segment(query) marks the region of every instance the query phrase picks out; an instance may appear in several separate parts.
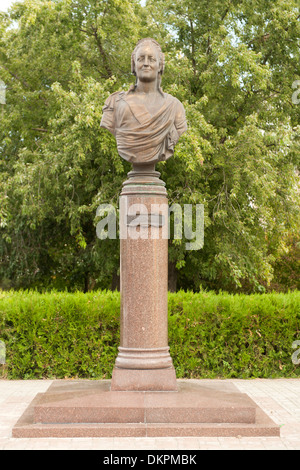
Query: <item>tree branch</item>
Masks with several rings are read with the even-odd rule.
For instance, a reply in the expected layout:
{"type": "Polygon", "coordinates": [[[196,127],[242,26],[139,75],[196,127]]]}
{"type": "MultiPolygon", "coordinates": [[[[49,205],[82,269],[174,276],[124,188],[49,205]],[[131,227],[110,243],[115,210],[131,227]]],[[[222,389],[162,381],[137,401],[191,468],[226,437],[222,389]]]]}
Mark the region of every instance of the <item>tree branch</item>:
{"type": "Polygon", "coordinates": [[[227,15],[228,11],[229,13],[230,7],[231,2],[230,0],[229,5],[226,9],[224,13],[221,18],[221,21],[223,21],[227,15]]]}
{"type": "Polygon", "coordinates": [[[10,71],[7,67],[2,64],[1,63],[1,67],[5,69],[9,74],[23,84],[26,88],[30,88],[29,84],[25,80],[21,78],[15,73],[10,71]]]}
{"type": "MultiPolygon", "coordinates": [[[[257,41],[260,42],[265,42],[270,38],[271,34],[272,33],[266,33],[252,39],[252,40],[247,43],[247,46],[249,46],[255,42],[257,41]]],[[[270,51],[266,56],[263,62],[264,66],[267,61],[270,55],[270,51]]],[[[290,23],[285,29],[283,30],[287,32],[291,25],[290,23]]],[[[300,15],[298,15],[296,19],[297,22],[300,18],[300,15]]]]}
{"type": "Polygon", "coordinates": [[[44,133],[50,132],[46,129],[42,128],[31,128],[31,130],[42,132],[46,132],[44,133]]]}
{"type": "Polygon", "coordinates": [[[192,54],[192,63],[194,75],[196,75],[197,68],[196,64],[195,55],[195,43],[194,32],[194,28],[193,21],[190,19],[191,36],[191,40],[192,54]]]}

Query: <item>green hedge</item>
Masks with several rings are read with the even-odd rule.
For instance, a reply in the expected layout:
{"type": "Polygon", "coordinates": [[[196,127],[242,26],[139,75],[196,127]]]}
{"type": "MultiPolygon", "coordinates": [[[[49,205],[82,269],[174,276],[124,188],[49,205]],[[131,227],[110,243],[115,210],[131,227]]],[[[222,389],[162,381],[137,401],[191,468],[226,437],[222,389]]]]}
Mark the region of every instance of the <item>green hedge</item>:
{"type": "MultiPolygon", "coordinates": [[[[292,347],[293,341],[300,340],[300,292],[247,295],[214,294],[210,292],[194,293],[180,291],[175,294],[169,294],[169,342],[171,353],[178,378],[231,377],[247,378],[254,377],[300,377],[300,366],[293,364],[291,357],[295,351],[292,347]]],[[[6,345],[6,364],[0,367],[2,376],[13,379],[52,378],[110,378],[119,345],[119,321],[120,301],[119,292],[102,291],[84,294],[55,292],[42,294],[32,291],[16,292],[0,292],[0,339],[6,345]]]]}

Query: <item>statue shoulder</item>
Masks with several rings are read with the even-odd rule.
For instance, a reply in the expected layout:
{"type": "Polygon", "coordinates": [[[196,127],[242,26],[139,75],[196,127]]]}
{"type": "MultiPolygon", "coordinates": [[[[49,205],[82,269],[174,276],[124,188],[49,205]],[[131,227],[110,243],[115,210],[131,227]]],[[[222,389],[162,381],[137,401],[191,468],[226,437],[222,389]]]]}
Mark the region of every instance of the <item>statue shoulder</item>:
{"type": "Polygon", "coordinates": [[[170,101],[174,103],[173,104],[179,109],[183,109],[184,108],[183,105],[180,100],[172,95],[168,94],[169,93],[164,93],[165,97],[170,101]]]}
{"type": "Polygon", "coordinates": [[[179,138],[187,129],[187,123],[185,110],[183,105],[180,100],[173,96],[166,93],[164,94],[167,95],[167,99],[173,104],[174,108],[174,124],[176,128],[179,138]]]}
{"type": "Polygon", "coordinates": [[[103,107],[102,110],[103,111],[100,126],[108,130],[114,135],[115,135],[115,111],[117,107],[117,103],[122,97],[122,96],[126,93],[122,91],[118,91],[113,93],[107,98],[103,107]]]}

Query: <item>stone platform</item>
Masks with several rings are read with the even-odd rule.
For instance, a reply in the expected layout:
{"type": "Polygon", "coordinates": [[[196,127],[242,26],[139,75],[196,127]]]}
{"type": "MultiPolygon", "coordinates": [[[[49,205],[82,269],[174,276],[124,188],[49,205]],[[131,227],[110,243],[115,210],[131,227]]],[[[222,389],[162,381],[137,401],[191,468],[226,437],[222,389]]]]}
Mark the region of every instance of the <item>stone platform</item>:
{"type": "Polygon", "coordinates": [[[79,380],[59,381],[54,382],[45,393],[36,396],[14,427],[12,433],[12,437],[129,437],[190,436],[280,436],[279,427],[245,394],[240,392],[233,384],[219,382],[199,383],[177,380],[178,392],[137,392],[111,391],[111,381],[101,381],[79,380]]]}

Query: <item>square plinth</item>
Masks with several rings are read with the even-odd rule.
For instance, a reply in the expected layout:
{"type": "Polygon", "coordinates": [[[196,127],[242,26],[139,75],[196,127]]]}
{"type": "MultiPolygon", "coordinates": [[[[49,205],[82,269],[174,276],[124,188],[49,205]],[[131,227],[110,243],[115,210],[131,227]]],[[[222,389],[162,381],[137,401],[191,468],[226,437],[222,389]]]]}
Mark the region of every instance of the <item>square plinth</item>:
{"type": "Polygon", "coordinates": [[[111,391],[110,381],[54,381],[46,393],[38,394],[13,428],[13,437],[100,437],[129,436],[133,437],[164,436],[279,436],[279,428],[245,393],[240,393],[234,385],[217,381],[177,381],[177,392],[135,392],[111,391]]]}
{"type": "Polygon", "coordinates": [[[177,391],[177,386],[176,375],[174,367],[160,369],[124,369],[116,367],[113,370],[111,385],[111,390],[116,391],[177,391]]]}

